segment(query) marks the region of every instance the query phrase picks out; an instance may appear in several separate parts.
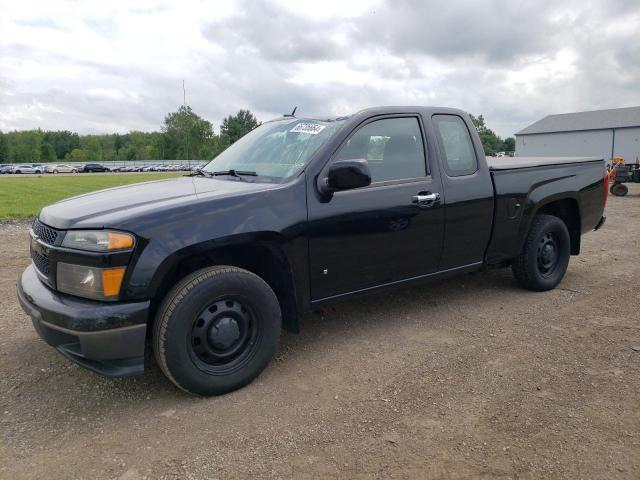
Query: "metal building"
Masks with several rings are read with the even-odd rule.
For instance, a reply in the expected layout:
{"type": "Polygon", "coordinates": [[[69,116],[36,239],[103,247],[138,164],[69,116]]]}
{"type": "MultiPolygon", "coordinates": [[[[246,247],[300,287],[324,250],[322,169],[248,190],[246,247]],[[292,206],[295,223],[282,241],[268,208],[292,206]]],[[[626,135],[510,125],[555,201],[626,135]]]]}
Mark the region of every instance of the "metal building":
{"type": "Polygon", "coordinates": [[[550,115],[536,122],[516,133],[516,156],[601,156],[608,162],[615,156],[620,156],[628,163],[635,163],[640,157],[640,107],[613,109],[550,115]]]}

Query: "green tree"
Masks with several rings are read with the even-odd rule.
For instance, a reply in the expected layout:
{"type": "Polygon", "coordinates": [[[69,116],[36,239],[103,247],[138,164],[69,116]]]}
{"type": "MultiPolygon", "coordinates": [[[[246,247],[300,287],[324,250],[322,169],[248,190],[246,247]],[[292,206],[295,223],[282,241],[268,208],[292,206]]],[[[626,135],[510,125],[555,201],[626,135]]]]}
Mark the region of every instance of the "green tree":
{"type": "Polygon", "coordinates": [[[515,146],[516,142],[514,137],[509,137],[504,140],[502,150],[506,152],[515,152],[515,146]]]}
{"type": "Polygon", "coordinates": [[[109,135],[101,135],[100,138],[102,154],[102,161],[112,161],[117,160],[117,150],[115,144],[116,135],[111,134],[109,135]]]}
{"type": "Polygon", "coordinates": [[[100,135],[87,135],[80,138],[80,149],[85,151],[88,155],[88,160],[97,161],[103,161],[102,139],[100,135]]]}
{"type": "Polygon", "coordinates": [[[41,147],[43,133],[39,130],[28,130],[26,131],[18,131],[6,133],[9,146],[10,160],[15,163],[35,163],[40,161],[41,147]]]}
{"type": "Polygon", "coordinates": [[[154,132],[150,133],[137,131],[127,133],[126,138],[127,156],[132,160],[145,160],[156,159],[160,156],[156,145],[158,133],[154,132]]]}
{"type": "Polygon", "coordinates": [[[189,106],[181,106],[178,111],[168,114],[165,118],[162,130],[164,135],[165,155],[168,158],[179,159],[203,159],[210,158],[216,153],[215,148],[217,144],[212,125],[211,123],[195,114],[189,106]]]}
{"type": "Polygon", "coordinates": [[[64,130],[66,131],[48,131],[44,133],[43,141],[52,145],[55,151],[56,157],[59,159],[63,159],[75,148],[80,148],[80,136],[76,133],[64,130]]]}
{"type": "Polygon", "coordinates": [[[45,162],[57,162],[57,157],[54,148],[51,144],[45,142],[41,144],[40,161],[45,162]]]}
{"type": "Polygon", "coordinates": [[[239,110],[236,115],[228,116],[223,120],[220,131],[223,143],[230,145],[255,128],[260,125],[255,116],[248,110],[239,110]]]}
{"type": "Polygon", "coordinates": [[[213,158],[229,145],[259,125],[254,115],[249,110],[241,110],[235,114],[224,119],[221,137],[215,134],[211,123],[194,113],[189,106],[182,106],[175,112],[169,113],[165,118],[161,131],[149,132],[134,131],[124,134],[81,135],[67,130],[43,132],[39,130],[16,131],[0,133],[0,162],[19,162],[23,163],[52,162],[61,159],[80,161],[137,160],[174,159],[184,159],[203,160],[213,158]]]}
{"type": "Polygon", "coordinates": [[[471,114],[469,114],[480,138],[484,149],[485,155],[493,156],[502,149],[503,142],[501,138],[485,125],[485,121],[482,114],[477,117],[471,114]]]}
{"type": "Polygon", "coordinates": [[[66,157],[68,160],[80,162],[84,162],[90,160],[90,153],[84,150],[77,148],[71,151],[66,157]]]}
{"type": "Polygon", "coordinates": [[[6,135],[1,132],[3,131],[0,131],[0,163],[7,163],[9,160],[9,146],[8,141],[6,135]]]}

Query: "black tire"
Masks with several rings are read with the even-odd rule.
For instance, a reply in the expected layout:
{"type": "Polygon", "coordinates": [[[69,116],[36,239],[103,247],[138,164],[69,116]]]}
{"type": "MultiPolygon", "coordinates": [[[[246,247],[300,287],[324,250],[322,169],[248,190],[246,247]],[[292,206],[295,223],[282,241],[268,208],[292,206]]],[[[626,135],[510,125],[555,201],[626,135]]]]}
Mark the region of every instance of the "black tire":
{"type": "Polygon", "coordinates": [[[163,301],[157,313],[153,330],[152,344],[156,360],[164,374],[178,387],[190,393],[206,396],[223,394],[244,387],[260,374],[269,363],[276,351],[281,329],[281,311],[276,295],[266,282],[251,272],[233,266],[218,266],[199,270],[187,276],[171,289],[163,301]]]}
{"type": "Polygon", "coordinates": [[[19,174],[23,173],[19,170],[14,171],[15,174],[19,174]]]}
{"type": "Polygon", "coordinates": [[[53,172],[54,174],[58,174],[60,172],[56,169],[54,169],[53,172]]]}
{"type": "Polygon", "coordinates": [[[517,281],[525,288],[536,291],[545,291],[555,288],[565,275],[569,262],[571,249],[570,236],[566,225],[560,218],[550,215],[536,215],[533,220],[522,251],[512,263],[512,271],[517,281]]]}
{"type": "Polygon", "coordinates": [[[613,195],[618,196],[623,196],[627,195],[628,191],[628,187],[625,185],[621,183],[615,183],[615,184],[611,186],[610,191],[613,195]]]}

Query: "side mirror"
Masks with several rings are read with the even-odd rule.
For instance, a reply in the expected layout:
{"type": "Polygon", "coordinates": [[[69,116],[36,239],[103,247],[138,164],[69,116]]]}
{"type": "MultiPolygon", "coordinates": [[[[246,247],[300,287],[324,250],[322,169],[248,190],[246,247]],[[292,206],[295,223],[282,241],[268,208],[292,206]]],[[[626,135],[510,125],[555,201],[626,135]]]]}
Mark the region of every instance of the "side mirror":
{"type": "Polygon", "coordinates": [[[366,159],[355,159],[351,160],[342,160],[336,161],[330,165],[326,177],[319,179],[319,188],[322,193],[326,194],[330,194],[336,191],[353,189],[367,186],[371,184],[371,173],[366,159]]]}

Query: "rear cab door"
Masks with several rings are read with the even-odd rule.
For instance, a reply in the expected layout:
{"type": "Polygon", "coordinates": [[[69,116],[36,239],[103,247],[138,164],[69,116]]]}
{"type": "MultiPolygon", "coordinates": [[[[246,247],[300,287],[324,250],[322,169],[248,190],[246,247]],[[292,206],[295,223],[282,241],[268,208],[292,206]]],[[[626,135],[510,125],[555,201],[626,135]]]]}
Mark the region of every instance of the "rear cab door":
{"type": "Polygon", "coordinates": [[[438,269],[444,233],[444,210],[441,202],[442,186],[434,142],[428,142],[423,117],[418,111],[399,111],[364,118],[328,157],[319,175],[335,160],[367,158],[372,174],[372,183],[367,187],[337,192],[327,201],[320,200],[316,194],[314,177],[308,180],[308,220],[311,296],[313,302],[431,274],[438,269]]]}
{"type": "Polygon", "coordinates": [[[483,263],[486,250],[490,240],[493,225],[494,191],[490,173],[482,144],[468,115],[453,109],[432,110],[428,125],[436,144],[441,168],[443,199],[445,214],[445,227],[443,248],[438,270],[444,271],[456,268],[478,266],[483,263]]]}

